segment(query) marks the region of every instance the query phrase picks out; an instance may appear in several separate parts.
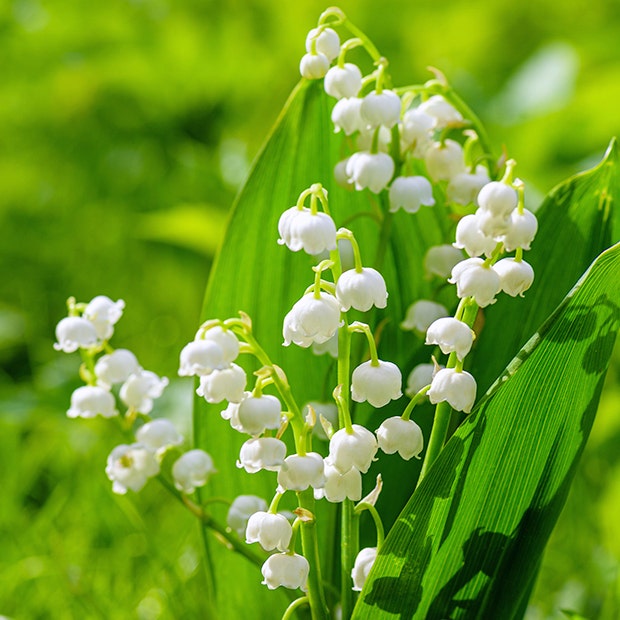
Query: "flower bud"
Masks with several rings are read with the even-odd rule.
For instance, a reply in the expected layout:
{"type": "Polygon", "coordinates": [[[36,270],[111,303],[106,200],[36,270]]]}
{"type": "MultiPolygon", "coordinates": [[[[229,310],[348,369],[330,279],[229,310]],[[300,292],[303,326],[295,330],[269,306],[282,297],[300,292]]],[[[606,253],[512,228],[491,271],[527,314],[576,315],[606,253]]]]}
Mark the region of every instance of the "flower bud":
{"type": "Polygon", "coordinates": [[[261,511],[266,511],[268,507],[267,502],[263,499],[254,495],[240,495],[234,499],[228,511],[226,520],[228,528],[236,532],[240,538],[244,537],[249,517],[256,512],[261,511]]]}
{"type": "Polygon", "coordinates": [[[362,426],[357,424],[352,424],[352,432],[348,432],[346,428],[339,429],[332,437],[329,446],[329,456],[330,464],[337,468],[341,473],[345,473],[354,467],[362,473],[366,473],[372,463],[378,448],[376,438],[369,430],[362,426]]]}
{"type": "Polygon", "coordinates": [[[394,163],[391,157],[384,153],[371,153],[362,151],[354,154],[349,158],[346,169],[347,174],[358,191],[367,188],[372,192],[378,194],[388,185],[394,173],[394,163]]]}
{"type": "Polygon", "coordinates": [[[319,79],[325,76],[329,68],[330,64],[328,58],[323,54],[319,53],[315,54],[307,53],[301,59],[299,67],[301,76],[307,79],[319,79]]]}
{"type": "Polygon", "coordinates": [[[473,343],[474,333],[470,327],[465,323],[452,317],[444,317],[433,322],[429,327],[427,332],[425,345],[438,345],[444,354],[448,354],[452,352],[456,352],[457,358],[462,361],[469,352],[473,343]]]}
{"type": "Polygon", "coordinates": [[[302,491],[309,487],[318,488],[322,488],[325,482],[323,458],[317,453],[310,452],[303,456],[295,454],[287,457],[278,473],[278,488],[283,490],[302,491]]]}
{"type": "Polygon", "coordinates": [[[237,462],[237,467],[245,469],[247,473],[255,473],[261,470],[276,471],[283,465],[287,449],[285,443],[279,439],[270,437],[263,437],[261,438],[254,438],[247,441],[241,447],[239,460],[237,462]]]}
{"type": "Polygon", "coordinates": [[[436,404],[440,402],[447,401],[453,409],[467,413],[471,412],[476,396],[476,382],[472,375],[465,371],[458,372],[453,368],[447,368],[438,371],[433,379],[428,394],[429,399],[432,404],[436,404]]]}
{"type": "Polygon", "coordinates": [[[379,448],[387,454],[392,454],[398,452],[404,460],[409,460],[413,457],[418,458],[423,449],[423,438],[421,429],[413,420],[405,420],[398,416],[387,418],[376,431],[379,448]]]}
{"type": "Polygon", "coordinates": [[[461,298],[472,296],[480,307],[485,307],[496,302],[495,296],[501,290],[500,279],[495,270],[490,267],[485,266],[483,260],[479,258],[470,258],[456,265],[452,271],[452,276],[448,281],[457,285],[457,296],[461,298]]]}
{"type": "Polygon", "coordinates": [[[419,364],[413,368],[408,377],[407,382],[407,386],[405,392],[406,395],[411,398],[417,394],[420,390],[431,383],[436,371],[439,367],[436,368],[435,364],[419,364]]]}
{"type": "Polygon", "coordinates": [[[518,196],[517,192],[512,186],[500,181],[492,181],[483,186],[478,195],[477,201],[480,208],[491,213],[494,216],[507,218],[517,206],[518,202],[518,196]]]}
{"type": "Polygon", "coordinates": [[[220,369],[226,366],[223,357],[223,352],[219,345],[215,342],[211,340],[196,340],[187,344],[182,350],[180,354],[180,365],[178,373],[181,376],[199,376],[206,375],[217,369],[220,369]]]}
{"type": "Polygon", "coordinates": [[[248,434],[255,436],[262,434],[267,429],[278,429],[281,424],[282,411],[281,404],[278,398],[272,395],[264,394],[260,396],[249,396],[243,399],[239,404],[238,414],[240,423],[248,434]]]}
{"type": "Polygon", "coordinates": [[[335,132],[342,130],[347,136],[361,130],[365,125],[360,112],[362,100],[356,97],[340,99],[335,105],[331,114],[331,119],[335,126],[335,132]]]}
{"type": "Polygon", "coordinates": [[[104,387],[110,387],[114,384],[125,382],[131,374],[138,372],[140,368],[137,358],[131,351],[124,349],[117,349],[111,353],[104,355],[98,359],[95,365],[95,374],[97,378],[97,383],[104,387]]]}
{"type": "Polygon", "coordinates": [[[285,317],[283,327],[284,346],[288,346],[292,342],[302,347],[309,347],[313,342],[322,343],[330,339],[342,324],[340,317],[340,304],[335,296],[322,292],[317,299],[312,291],[303,296],[293,307],[285,317]]]}
{"type": "Polygon", "coordinates": [[[120,445],[114,448],[108,457],[105,471],[107,476],[113,483],[113,492],[120,494],[125,494],[129,488],[135,492],[140,491],[151,477],[159,474],[159,464],[154,454],[139,443],[129,445],[120,445]]]}
{"type": "Polygon", "coordinates": [[[66,415],[71,418],[81,417],[82,418],[92,418],[97,415],[101,415],[106,418],[114,417],[118,414],[114,397],[107,389],[97,386],[83,386],[76,389],[72,394],[70,407],[66,415]]]}
{"type": "Polygon", "coordinates": [[[401,101],[399,96],[391,90],[383,90],[380,94],[375,91],[370,93],[363,98],[360,112],[363,119],[370,128],[375,128],[381,125],[391,129],[400,119],[401,107],[401,101]]]}
{"type": "Polygon", "coordinates": [[[513,297],[519,296],[523,297],[523,293],[531,287],[534,279],[534,272],[531,266],[523,260],[517,261],[513,258],[504,258],[496,263],[493,268],[500,278],[501,288],[504,292],[513,297]]]}
{"type": "Polygon", "coordinates": [[[316,40],[316,51],[325,55],[330,62],[337,58],[340,52],[340,41],[338,33],[330,28],[325,28],[321,30],[315,28],[310,30],[306,38],[305,46],[308,53],[312,52],[312,44],[313,40],[316,40]]]}
{"type": "Polygon", "coordinates": [[[238,365],[231,363],[229,367],[223,369],[215,370],[208,375],[201,376],[200,380],[200,384],[196,391],[198,395],[204,397],[207,402],[212,403],[218,403],[225,400],[235,403],[239,402],[244,398],[247,379],[245,371],[238,365]]]}
{"type": "Polygon", "coordinates": [[[269,551],[277,549],[283,552],[288,550],[292,534],[292,527],[286,517],[280,514],[276,514],[260,511],[251,515],[248,521],[246,531],[246,541],[249,545],[257,541],[265,551],[269,551]]]}
{"type": "Polygon", "coordinates": [[[433,206],[435,203],[430,182],[424,176],[412,176],[410,177],[397,177],[391,185],[389,190],[390,212],[396,212],[399,208],[403,208],[407,213],[416,213],[419,209],[421,205],[428,206],[433,206]]]}
{"type": "Polygon", "coordinates": [[[97,333],[97,337],[101,340],[107,340],[113,335],[113,325],[121,318],[125,303],[123,300],[113,301],[108,297],[104,296],[97,296],[89,302],[84,311],[83,317],[91,321],[93,324],[97,333]]]}
{"type": "Polygon", "coordinates": [[[453,244],[455,248],[464,249],[470,257],[477,257],[483,254],[490,256],[498,243],[493,237],[485,235],[480,229],[481,220],[477,215],[471,214],[465,216],[458,222],[456,230],[456,242],[453,244]]]}
{"type": "Polygon", "coordinates": [[[304,593],[307,589],[307,579],[309,572],[309,565],[307,561],[303,556],[296,554],[279,553],[270,556],[263,565],[261,571],[264,578],[263,583],[270,589],[275,589],[281,586],[292,589],[300,588],[304,593]]]}
{"type": "Polygon", "coordinates": [[[402,376],[398,367],[394,363],[379,360],[377,365],[373,365],[370,360],[358,366],[352,373],[351,386],[351,396],[354,401],[359,402],[368,401],[373,407],[378,408],[382,407],[392,400],[402,397],[402,376]]]}
{"type": "Polygon", "coordinates": [[[401,329],[416,331],[422,334],[426,333],[429,326],[437,319],[443,317],[448,316],[448,310],[441,304],[427,300],[418,300],[409,306],[404,320],[400,325],[401,329]]]}
{"type": "Polygon", "coordinates": [[[351,269],[344,271],[338,279],[336,286],[336,297],[340,303],[342,310],[346,312],[352,307],[357,310],[364,312],[368,311],[373,305],[378,308],[385,308],[387,304],[387,293],[385,281],[380,273],[372,268],[362,268],[362,270],[351,269]]]}
{"type": "Polygon", "coordinates": [[[443,278],[447,278],[450,274],[453,267],[464,258],[461,251],[451,245],[441,245],[431,246],[427,251],[424,257],[424,270],[427,277],[436,276],[443,278]]]}
{"type": "Polygon", "coordinates": [[[54,344],[54,350],[70,353],[75,351],[79,348],[88,348],[97,344],[97,332],[92,322],[84,318],[78,317],[65,317],[56,325],[56,337],[58,342],[54,344]]]}
{"type": "Polygon", "coordinates": [[[172,468],[172,474],[176,488],[184,493],[188,494],[193,493],[196,488],[204,486],[212,474],[216,473],[211,456],[205,451],[198,449],[193,449],[180,456],[175,462],[172,468]]]}
{"type": "Polygon", "coordinates": [[[449,180],[453,177],[465,171],[462,146],[454,140],[447,139],[443,142],[434,142],[427,150],[424,157],[428,173],[433,181],[445,180],[449,180]]]}
{"type": "Polygon", "coordinates": [[[506,231],[500,239],[503,243],[506,251],[510,252],[518,248],[525,250],[529,250],[538,228],[537,217],[530,211],[524,208],[523,213],[519,213],[518,209],[515,209],[510,215],[508,222],[506,231]]]}
{"type": "Polygon", "coordinates": [[[355,560],[351,575],[353,582],[353,590],[358,592],[362,590],[371,569],[376,559],[377,553],[377,547],[367,548],[363,548],[358,554],[355,560]]]}
{"type": "Polygon", "coordinates": [[[278,228],[281,238],[277,241],[281,245],[285,245],[291,250],[296,252],[303,249],[307,254],[316,255],[326,250],[330,251],[336,249],[336,227],[332,218],[324,212],[313,213],[307,208],[300,209],[293,207],[283,213],[279,220],[278,228]]]}
{"type": "Polygon", "coordinates": [[[170,447],[179,445],[183,442],[183,438],[177,431],[173,423],[166,419],[160,418],[146,423],[137,430],[136,435],[137,441],[159,456],[170,447]]]}
{"type": "Polygon", "coordinates": [[[151,371],[140,370],[128,377],[121,387],[119,394],[120,398],[127,407],[144,414],[150,413],[153,407],[153,400],[160,397],[168,383],[167,377],[159,377],[151,371]]]}
{"type": "Polygon", "coordinates": [[[345,63],[343,67],[335,66],[330,69],[325,76],[324,84],[325,92],[329,95],[338,99],[356,97],[362,86],[362,75],[358,66],[351,63],[345,63]]]}
{"type": "Polygon", "coordinates": [[[419,112],[425,113],[433,118],[435,122],[434,126],[436,130],[441,130],[450,125],[460,124],[464,121],[462,114],[440,95],[434,95],[427,100],[421,103],[418,107],[419,112]]]}

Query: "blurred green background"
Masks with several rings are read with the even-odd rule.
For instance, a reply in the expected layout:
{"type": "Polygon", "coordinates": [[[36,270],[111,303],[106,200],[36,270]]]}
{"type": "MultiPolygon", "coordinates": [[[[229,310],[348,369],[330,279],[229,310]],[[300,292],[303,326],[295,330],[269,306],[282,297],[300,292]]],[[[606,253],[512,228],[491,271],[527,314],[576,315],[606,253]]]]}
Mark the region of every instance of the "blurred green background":
{"type": "MultiPolygon", "coordinates": [[[[204,618],[200,541],[194,522],[153,484],[138,495],[114,496],[104,472],[105,458],[121,436],[104,421],[69,421],[65,415],[71,392],[77,385],[78,356],[59,355],[52,349],[54,327],[70,294],[85,302],[100,293],[127,301],[114,344],[135,350],[144,368],[175,378],[178,352],[195,331],[207,276],[226,221],[226,213],[253,159],[296,81],[305,35],[326,5],[309,0],[281,4],[272,0],[107,0],[6,0],[0,3],[0,367],[0,614],[14,619],[49,618],[204,618]]],[[[599,160],[611,136],[620,134],[620,6],[616,0],[547,0],[519,4],[509,0],[349,2],[339,4],[389,58],[396,85],[426,80],[428,64],[441,68],[486,123],[497,153],[504,144],[516,159],[532,205],[561,179],[599,160]]],[[[616,535],[620,501],[620,365],[616,354],[595,427],[566,508],[547,551],[528,616],[533,620],[565,617],[559,609],[574,610],[589,618],[616,618],[620,613],[620,536],[616,535]]],[[[173,418],[189,434],[191,383],[175,380],[156,412],[173,418]]]]}

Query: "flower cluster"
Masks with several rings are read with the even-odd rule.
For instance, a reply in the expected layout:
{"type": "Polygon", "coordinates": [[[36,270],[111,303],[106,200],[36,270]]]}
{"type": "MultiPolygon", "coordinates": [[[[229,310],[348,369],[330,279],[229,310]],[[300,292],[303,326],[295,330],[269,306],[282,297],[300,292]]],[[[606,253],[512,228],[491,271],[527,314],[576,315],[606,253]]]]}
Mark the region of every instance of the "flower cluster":
{"type": "MultiPolygon", "coordinates": [[[[141,422],[132,438],[132,443],[117,445],[109,455],[105,471],[112,483],[114,492],[124,494],[130,489],[137,492],[143,488],[149,479],[160,474],[161,463],[166,453],[174,449],[178,450],[184,439],[169,420],[163,418],[150,420],[155,398],[160,398],[169,380],[142,368],[133,352],[126,349],[113,349],[108,343],[114,332],[114,325],[121,318],[125,303],[121,300],[115,302],[104,296],[98,296],[88,303],[77,303],[72,297],[68,301],[69,316],[62,319],[56,327],[57,342],[53,348],[70,353],[79,350],[84,360],[79,373],[86,384],[73,392],[67,415],[72,418],[91,418],[100,415],[106,418],[121,417],[118,400],[126,409],[123,418],[124,426],[128,432],[137,420],[141,422]]],[[[171,473],[175,488],[184,493],[192,493],[196,487],[204,485],[215,470],[210,456],[202,450],[191,450],[181,454],[174,462],[171,473]]]]}

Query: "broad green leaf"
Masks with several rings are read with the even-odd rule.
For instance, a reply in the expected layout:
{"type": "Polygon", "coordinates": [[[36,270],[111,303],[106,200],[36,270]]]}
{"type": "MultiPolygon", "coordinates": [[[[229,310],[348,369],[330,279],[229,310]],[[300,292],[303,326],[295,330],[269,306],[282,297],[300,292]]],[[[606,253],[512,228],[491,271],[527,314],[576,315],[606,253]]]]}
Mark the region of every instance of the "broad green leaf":
{"type": "Polygon", "coordinates": [[[563,505],[578,460],[590,432],[604,378],[620,322],[620,243],[599,257],[544,326],[527,343],[465,423],[456,431],[395,524],[383,547],[356,608],[355,618],[451,618],[512,618],[522,606],[543,549],[563,505]]]}

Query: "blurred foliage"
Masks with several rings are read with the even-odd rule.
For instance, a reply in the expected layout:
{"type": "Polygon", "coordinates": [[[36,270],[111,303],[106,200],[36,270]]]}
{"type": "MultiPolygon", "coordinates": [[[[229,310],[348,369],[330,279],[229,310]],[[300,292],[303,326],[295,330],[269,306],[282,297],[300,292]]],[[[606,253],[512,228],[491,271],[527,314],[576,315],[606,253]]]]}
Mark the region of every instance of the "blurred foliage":
{"type": "MultiPolygon", "coordinates": [[[[200,617],[203,609],[198,535],[190,518],[161,498],[155,484],[139,496],[113,497],[103,471],[104,459],[120,437],[104,423],[66,420],[64,412],[76,380],[77,357],[57,355],[51,347],[54,327],[70,294],[86,302],[100,292],[127,301],[127,311],[117,330],[116,345],[133,349],[145,367],[173,377],[179,349],[195,330],[207,275],[233,197],[294,83],[305,35],[326,5],[313,0],[285,4],[266,0],[111,0],[95,4],[77,0],[7,0],[0,4],[0,266],[0,460],[4,494],[0,507],[0,614],[22,618],[161,618],[200,617]]],[[[520,3],[503,0],[392,1],[382,6],[368,0],[348,0],[340,5],[390,59],[396,84],[426,80],[428,64],[441,68],[486,123],[498,153],[504,143],[517,161],[532,204],[561,179],[600,158],[611,136],[620,132],[617,102],[620,97],[620,11],[616,0],[520,3]]],[[[615,618],[620,613],[616,521],[620,502],[618,366],[616,362],[572,495],[546,554],[530,617],[565,617],[560,608],[594,618],[615,618]]],[[[174,392],[158,412],[189,418],[189,410],[172,403],[174,392]]],[[[179,391],[189,397],[190,384],[182,383],[179,391]]]]}

